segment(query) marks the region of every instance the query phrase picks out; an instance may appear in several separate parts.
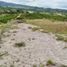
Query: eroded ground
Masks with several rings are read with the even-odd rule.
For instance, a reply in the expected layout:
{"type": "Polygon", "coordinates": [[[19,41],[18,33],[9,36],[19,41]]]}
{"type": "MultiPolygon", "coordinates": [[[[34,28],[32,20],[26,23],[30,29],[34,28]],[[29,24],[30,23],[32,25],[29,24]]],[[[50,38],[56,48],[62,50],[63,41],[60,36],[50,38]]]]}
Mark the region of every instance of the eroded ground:
{"type": "MultiPolygon", "coordinates": [[[[44,67],[47,67],[45,66],[47,61],[49,60],[53,60],[51,61],[55,62],[59,64],[62,64],[67,65],[67,48],[63,48],[66,47],[67,43],[61,41],[57,41],[55,35],[50,33],[45,33],[38,31],[34,31],[30,28],[33,27],[35,26],[33,26],[28,24],[22,23],[16,25],[19,27],[16,29],[12,29],[8,31],[10,32],[6,32],[4,33],[5,37],[2,38],[2,42],[3,41],[0,45],[0,66],[5,67],[35,67],[36,64],[37,66],[38,67],[39,67],[40,64],[44,64],[44,67]],[[23,43],[23,45],[17,46],[15,46],[19,43],[23,43]]],[[[59,67],[61,66],[56,66],[59,67]]]]}

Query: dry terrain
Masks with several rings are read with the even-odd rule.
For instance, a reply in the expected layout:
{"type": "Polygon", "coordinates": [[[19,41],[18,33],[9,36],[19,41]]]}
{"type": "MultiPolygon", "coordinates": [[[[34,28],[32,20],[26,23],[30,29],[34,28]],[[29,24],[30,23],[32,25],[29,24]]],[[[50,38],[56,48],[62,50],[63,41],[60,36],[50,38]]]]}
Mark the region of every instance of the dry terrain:
{"type": "Polygon", "coordinates": [[[3,35],[2,42],[0,44],[0,67],[67,67],[67,66],[63,66],[66,65],[67,65],[67,50],[66,46],[67,48],[67,43],[62,41],[57,41],[55,35],[51,33],[44,33],[37,30],[38,31],[33,31],[32,28],[35,27],[37,27],[29,24],[22,23],[18,23],[16,24],[18,28],[12,29],[11,28],[8,32],[4,32],[4,37],[3,35]],[[51,60],[47,63],[49,64],[50,63],[51,65],[51,61],[56,63],[57,66],[53,65],[54,66],[48,65],[46,65],[48,60],[51,60]],[[58,65],[61,64],[63,65],[58,65]]]}

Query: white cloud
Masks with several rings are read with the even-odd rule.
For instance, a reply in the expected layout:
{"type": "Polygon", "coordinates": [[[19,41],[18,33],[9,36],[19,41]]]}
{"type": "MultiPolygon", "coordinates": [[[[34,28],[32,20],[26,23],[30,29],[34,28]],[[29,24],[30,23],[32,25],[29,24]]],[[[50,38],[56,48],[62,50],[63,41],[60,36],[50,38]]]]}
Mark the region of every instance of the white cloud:
{"type": "Polygon", "coordinates": [[[8,0],[1,0],[4,1],[10,2],[19,3],[23,5],[29,5],[34,6],[45,7],[48,8],[46,7],[53,8],[67,8],[67,1],[65,0],[12,0],[6,1],[8,0]]]}

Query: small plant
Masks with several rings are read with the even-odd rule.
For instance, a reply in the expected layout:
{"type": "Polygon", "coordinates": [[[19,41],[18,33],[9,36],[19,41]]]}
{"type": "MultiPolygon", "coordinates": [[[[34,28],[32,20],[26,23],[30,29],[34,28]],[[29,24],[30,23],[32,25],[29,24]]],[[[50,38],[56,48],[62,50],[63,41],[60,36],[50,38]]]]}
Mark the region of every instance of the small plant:
{"type": "Polygon", "coordinates": [[[37,67],[36,63],[35,65],[34,63],[33,67],[37,67]]]}
{"type": "Polygon", "coordinates": [[[66,65],[61,65],[61,67],[67,67],[66,65]]]}
{"type": "Polygon", "coordinates": [[[32,27],[28,27],[28,29],[32,29],[32,27]]]}
{"type": "Polygon", "coordinates": [[[33,26],[32,31],[36,31],[40,29],[38,27],[34,27],[33,26]]]}
{"type": "Polygon", "coordinates": [[[18,42],[20,43],[15,43],[15,47],[25,47],[25,43],[23,42],[18,42]]]}
{"type": "Polygon", "coordinates": [[[0,58],[4,57],[2,56],[7,56],[8,54],[8,52],[3,52],[5,53],[0,53],[0,58]]]}
{"type": "Polygon", "coordinates": [[[66,46],[62,49],[67,49],[67,46],[66,46]]]}
{"type": "Polygon", "coordinates": [[[67,42],[67,37],[60,35],[56,35],[57,38],[55,39],[58,40],[62,41],[67,42]]]}
{"type": "Polygon", "coordinates": [[[48,66],[49,65],[55,65],[53,61],[52,60],[48,60],[46,65],[48,66]]]}
{"type": "Polygon", "coordinates": [[[10,67],[14,67],[14,65],[10,65],[10,67]]]}
{"type": "Polygon", "coordinates": [[[56,40],[62,40],[63,42],[64,38],[64,37],[60,35],[56,35],[57,39],[56,37],[56,40]]]}
{"type": "Polygon", "coordinates": [[[64,42],[67,42],[67,37],[64,37],[64,42]]]}
{"type": "Polygon", "coordinates": [[[17,31],[13,31],[13,33],[17,33],[17,31]]]}
{"type": "Polygon", "coordinates": [[[44,67],[44,64],[40,64],[40,67],[44,67]]]}

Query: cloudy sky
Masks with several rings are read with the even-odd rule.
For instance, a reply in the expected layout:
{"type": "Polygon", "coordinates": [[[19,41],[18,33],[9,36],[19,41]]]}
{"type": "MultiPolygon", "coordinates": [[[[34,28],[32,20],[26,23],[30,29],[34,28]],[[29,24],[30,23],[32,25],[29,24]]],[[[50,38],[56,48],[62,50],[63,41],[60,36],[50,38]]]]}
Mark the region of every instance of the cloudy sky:
{"type": "Polygon", "coordinates": [[[67,9],[67,0],[0,0],[1,1],[11,2],[20,4],[25,5],[35,6],[48,8],[58,8],[67,9]]]}

